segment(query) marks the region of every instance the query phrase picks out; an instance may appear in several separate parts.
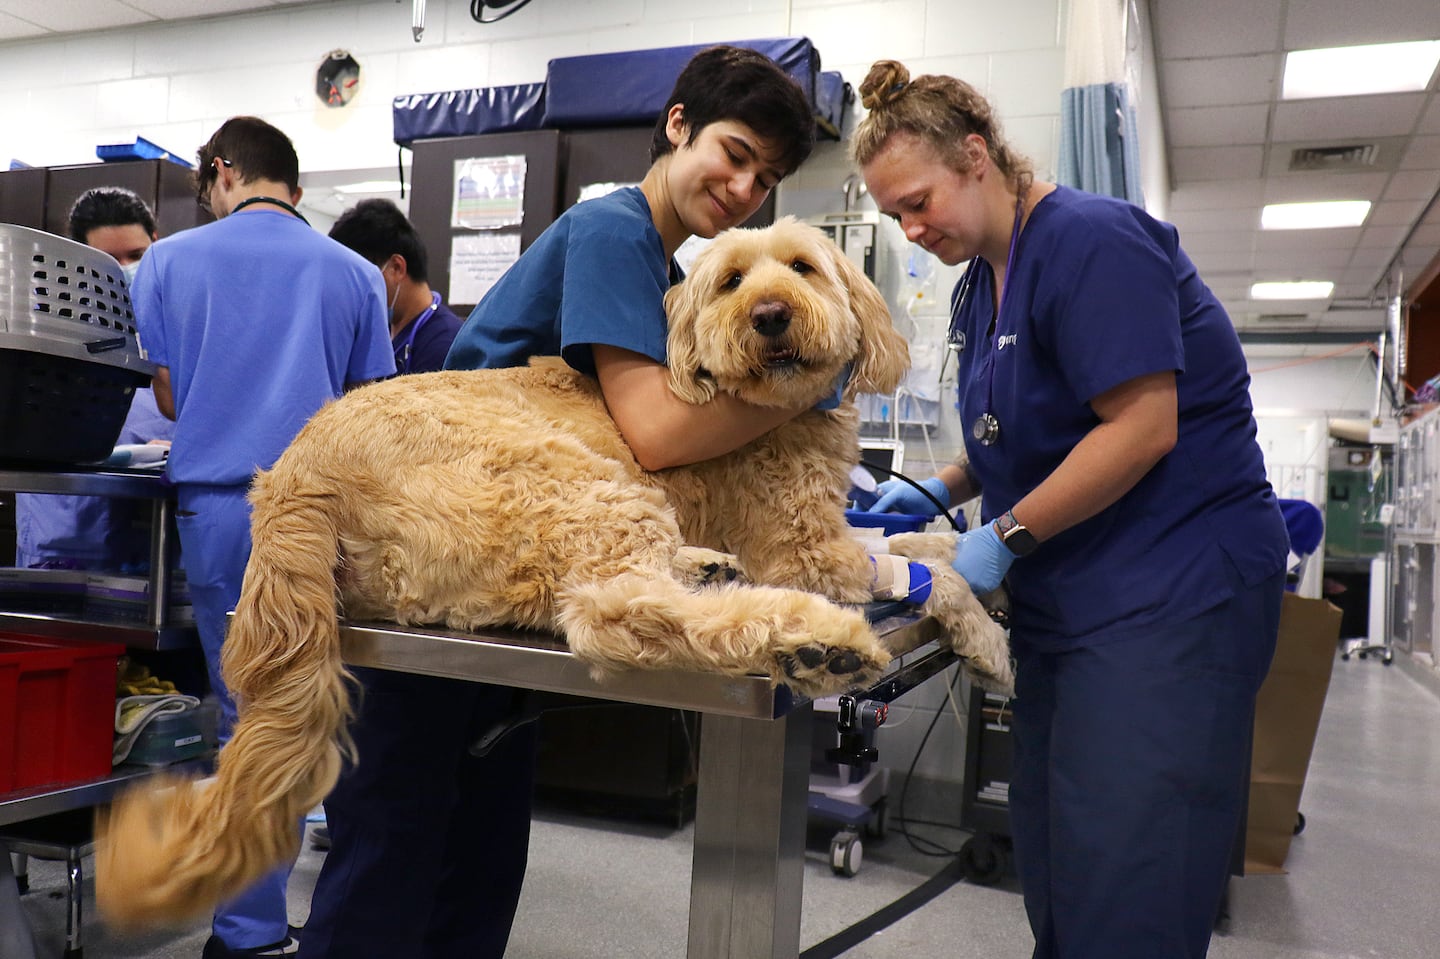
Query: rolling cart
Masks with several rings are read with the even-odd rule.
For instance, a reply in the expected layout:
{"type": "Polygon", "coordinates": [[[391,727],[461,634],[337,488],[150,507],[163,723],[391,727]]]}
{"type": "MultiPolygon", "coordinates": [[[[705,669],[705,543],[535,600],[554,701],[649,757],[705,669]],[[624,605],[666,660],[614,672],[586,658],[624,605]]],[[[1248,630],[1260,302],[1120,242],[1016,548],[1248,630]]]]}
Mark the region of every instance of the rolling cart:
{"type": "Polygon", "coordinates": [[[971,683],[966,734],[966,765],[962,793],[961,826],[973,833],[960,850],[961,869],[965,879],[977,884],[992,885],[999,882],[1009,868],[1012,844],[1008,796],[1012,764],[1011,713],[1008,701],[971,683]]]}

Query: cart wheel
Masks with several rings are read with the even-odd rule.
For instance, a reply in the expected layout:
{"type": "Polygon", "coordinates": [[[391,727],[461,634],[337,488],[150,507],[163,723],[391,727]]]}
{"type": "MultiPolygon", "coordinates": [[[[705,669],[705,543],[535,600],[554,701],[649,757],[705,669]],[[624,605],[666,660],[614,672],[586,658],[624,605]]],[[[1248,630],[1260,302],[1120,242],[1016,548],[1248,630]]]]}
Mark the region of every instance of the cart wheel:
{"type": "Polygon", "coordinates": [[[1367,658],[1367,652],[1363,649],[1358,652],[1359,659],[1364,660],[1367,658]]]}
{"type": "Polygon", "coordinates": [[[72,949],[65,949],[62,955],[63,959],[83,959],[83,947],[79,947],[72,949]]]}
{"type": "Polygon", "coordinates": [[[1341,656],[1342,661],[1349,661],[1351,657],[1351,653],[1347,650],[1343,650],[1341,656]]]}
{"type": "Polygon", "coordinates": [[[1301,812],[1297,812],[1297,817],[1296,822],[1293,828],[1293,835],[1299,836],[1304,831],[1306,824],[1306,820],[1304,814],[1301,812]]]}
{"type": "Polygon", "coordinates": [[[1005,872],[1007,856],[1003,847],[986,834],[976,834],[962,846],[959,855],[963,877],[967,880],[978,885],[993,885],[999,882],[1005,872]]]}
{"type": "Polygon", "coordinates": [[[872,808],[872,817],[864,826],[865,835],[877,839],[883,838],[887,834],[888,824],[887,799],[882,796],[872,808]]]}
{"type": "Polygon", "coordinates": [[[1387,667],[1393,663],[1393,652],[1387,648],[1383,655],[1383,662],[1387,667]]]}
{"type": "Polygon", "coordinates": [[[863,845],[858,835],[848,831],[842,831],[831,840],[831,869],[836,874],[852,877],[858,873],[863,860],[863,845]]]}

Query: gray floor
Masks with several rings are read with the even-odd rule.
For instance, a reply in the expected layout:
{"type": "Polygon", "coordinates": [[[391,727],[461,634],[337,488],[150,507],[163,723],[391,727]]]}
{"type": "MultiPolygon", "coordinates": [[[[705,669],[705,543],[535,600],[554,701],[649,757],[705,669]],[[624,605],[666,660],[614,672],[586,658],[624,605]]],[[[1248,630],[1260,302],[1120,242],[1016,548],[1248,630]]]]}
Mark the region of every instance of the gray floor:
{"type": "MultiPolygon", "coordinates": [[[[1213,940],[1210,955],[1216,959],[1420,959],[1438,954],[1440,910],[1435,909],[1440,857],[1440,683],[1433,674],[1398,658],[1391,668],[1372,660],[1337,662],[1302,805],[1308,826],[1292,846],[1285,876],[1237,878],[1232,885],[1232,919],[1228,931],[1213,940]]],[[[689,830],[592,820],[547,812],[535,823],[529,877],[509,955],[513,959],[676,959],[684,954],[691,837],[689,830]]],[[[918,955],[1025,959],[1031,947],[1020,898],[1013,884],[989,888],[961,884],[845,954],[848,959],[887,959],[918,955]]],[[[818,843],[808,855],[801,944],[816,943],[907,892],[939,869],[943,861],[919,856],[893,830],[885,842],[869,844],[861,873],[850,880],[833,875],[818,843]]],[[[205,922],[177,934],[121,941],[87,918],[84,947],[87,959],[198,958],[208,931],[205,922]]],[[[32,891],[24,900],[43,957],[60,957],[63,945],[63,875],[55,863],[32,864],[32,891]]],[[[291,920],[303,921],[322,854],[305,850],[291,884],[291,920]]],[[[931,833],[954,847],[962,835],[931,833]]]]}

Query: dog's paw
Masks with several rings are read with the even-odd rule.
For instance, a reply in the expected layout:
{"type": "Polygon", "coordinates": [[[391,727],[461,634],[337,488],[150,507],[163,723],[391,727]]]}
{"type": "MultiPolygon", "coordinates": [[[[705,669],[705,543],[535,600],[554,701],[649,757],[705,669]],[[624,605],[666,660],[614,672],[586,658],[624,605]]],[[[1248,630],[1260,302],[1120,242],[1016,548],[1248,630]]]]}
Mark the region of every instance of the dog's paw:
{"type": "Polygon", "coordinates": [[[957,533],[920,533],[898,533],[885,537],[891,553],[902,555],[917,561],[939,561],[947,563],[953,562],[956,549],[957,533]]]}
{"type": "Polygon", "coordinates": [[[687,586],[696,587],[748,582],[738,557],[731,554],[696,546],[680,546],[672,562],[672,568],[678,579],[687,586]]]}
{"type": "Polygon", "coordinates": [[[850,690],[873,681],[890,660],[890,655],[863,617],[850,611],[831,606],[837,615],[823,624],[825,628],[792,637],[790,641],[778,643],[773,653],[774,663],[771,673],[776,680],[806,696],[819,697],[850,690]]]}

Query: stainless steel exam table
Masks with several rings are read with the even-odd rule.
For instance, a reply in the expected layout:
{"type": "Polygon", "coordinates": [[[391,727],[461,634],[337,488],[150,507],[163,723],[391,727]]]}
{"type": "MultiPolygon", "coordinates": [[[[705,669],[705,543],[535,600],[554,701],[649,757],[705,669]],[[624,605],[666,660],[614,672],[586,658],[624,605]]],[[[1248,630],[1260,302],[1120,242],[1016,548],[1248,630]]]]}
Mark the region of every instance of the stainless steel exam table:
{"type": "MultiPolygon", "coordinates": [[[[616,701],[692,710],[702,713],[687,956],[691,959],[796,959],[799,945],[812,730],[812,704],[759,676],[735,678],[703,673],[635,670],[596,682],[560,639],[548,634],[499,629],[476,633],[353,622],[342,627],[343,656],[349,664],[616,701]]],[[[896,658],[866,696],[887,702],[957,661],[953,653],[936,642],[940,630],[933,620],[911,613],[881,619],[874,626],[896,658]]]]}

